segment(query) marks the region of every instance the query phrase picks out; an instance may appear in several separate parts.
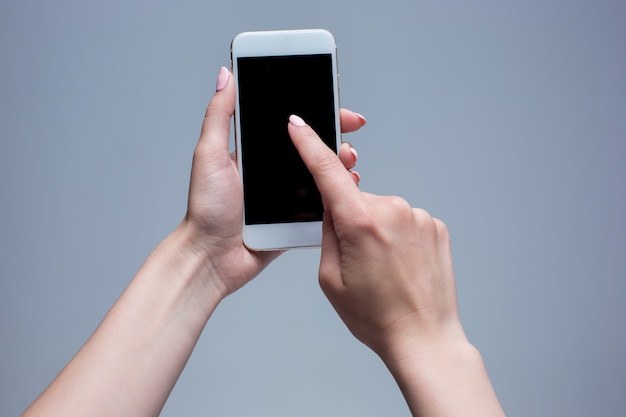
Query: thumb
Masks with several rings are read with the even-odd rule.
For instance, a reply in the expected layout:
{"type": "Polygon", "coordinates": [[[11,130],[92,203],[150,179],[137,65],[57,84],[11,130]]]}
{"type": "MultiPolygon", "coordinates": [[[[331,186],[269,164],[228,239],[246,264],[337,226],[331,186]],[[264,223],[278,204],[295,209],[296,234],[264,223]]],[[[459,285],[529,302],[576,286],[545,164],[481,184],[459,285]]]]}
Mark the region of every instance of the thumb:
{"type": "Polygon", "coordinates": [[[206,110],[198,146],[216,147],[221,150],[228,150],[228,145],[231,123],[231,119],[234,113],[235,103],[235,92],[232,74],[225,67],[221,67],[216,84],[216,92],[209,104],[206,110]]]}

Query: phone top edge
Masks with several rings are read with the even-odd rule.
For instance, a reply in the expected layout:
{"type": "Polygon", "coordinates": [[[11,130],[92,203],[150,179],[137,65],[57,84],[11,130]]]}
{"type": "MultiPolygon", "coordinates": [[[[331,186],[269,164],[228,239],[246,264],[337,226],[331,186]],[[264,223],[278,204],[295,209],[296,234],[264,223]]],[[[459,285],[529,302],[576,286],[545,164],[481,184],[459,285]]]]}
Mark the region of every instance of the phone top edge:
{"type": "Polygon", "coordinates": [[[232,40],[231,44],[236,41],[252,36],[256,37],[260,36],[265,37],[288,36],[297,36],[312,35],[323,36],[335,39],[333,34],[329,30],[320,28],[311,28],[307,29],[278,30],[254,31],[246,31],[238,33],[232,40]]]}
{"type": "Polygon", "coordinates": [[[336,53],[336,42],[333,34],[325,29],[298,29],[296,30],[283,30],[242,32],[235,36],[231,42],[231,55],[242,56],[266,56],[270,54],[280,55],[314,53],[336,53]]]}

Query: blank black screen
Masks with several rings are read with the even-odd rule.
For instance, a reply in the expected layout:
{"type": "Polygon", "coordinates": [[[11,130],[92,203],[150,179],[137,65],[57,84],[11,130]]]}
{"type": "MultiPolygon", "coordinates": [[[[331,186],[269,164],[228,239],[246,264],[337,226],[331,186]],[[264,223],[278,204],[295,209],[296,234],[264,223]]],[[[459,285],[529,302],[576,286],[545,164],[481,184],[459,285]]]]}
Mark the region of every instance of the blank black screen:
{"type": "Polygon", "coordinates": [[[306,55],[238,58],[239,106],[240,129],[246,224],[261,224],[316,221],[322,220],[323,208],[320,195],[311,175],[299,156],[289,137],[287,128],[289,115],[296,114],[303,118],[332,149],[336,152],[336,133],[333,84],[332,58],[330,54],[306,55]]]}

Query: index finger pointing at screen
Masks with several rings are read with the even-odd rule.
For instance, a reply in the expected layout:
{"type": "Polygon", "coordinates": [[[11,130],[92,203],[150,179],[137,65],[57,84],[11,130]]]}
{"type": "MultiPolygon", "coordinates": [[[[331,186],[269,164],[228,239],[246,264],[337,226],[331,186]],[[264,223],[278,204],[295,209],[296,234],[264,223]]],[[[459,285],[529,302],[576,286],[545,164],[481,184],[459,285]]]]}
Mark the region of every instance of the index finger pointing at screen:
{"type": "Polygon", "coordinates": [[[362,197],[360,192],[351,175],[340,161],[338,157],[319,137],[312,128],[305,123],[299,116],[290,115],[288,128],[290,136],[303,161],[311,173],[324,200],[329,207],[339,206],[343,202],[350,202],[362,197]]]}

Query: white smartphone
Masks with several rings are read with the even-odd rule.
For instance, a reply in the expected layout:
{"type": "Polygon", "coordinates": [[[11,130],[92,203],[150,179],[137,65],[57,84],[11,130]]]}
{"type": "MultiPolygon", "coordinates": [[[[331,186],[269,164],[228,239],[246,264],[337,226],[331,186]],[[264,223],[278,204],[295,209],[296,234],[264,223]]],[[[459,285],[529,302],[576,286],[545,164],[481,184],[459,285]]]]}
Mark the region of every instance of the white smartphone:
{"type": "Polygon", "coordinates": [[[244,198],[243,241],[252,250],[268,250],[319,246],[321,242],[323,209],[321,197],[311,175],[298,154],[288,134],[288,118],[292,114],[302,117],[317,133],[331,149],[337,152],[341,142],[338,75],[335,38],[326,30],[315,29],[309,30],[247,32],[236,35],[231,44],[232,68],[236,86],[235,135],[238,165],[243,184],[244,198]]]}

